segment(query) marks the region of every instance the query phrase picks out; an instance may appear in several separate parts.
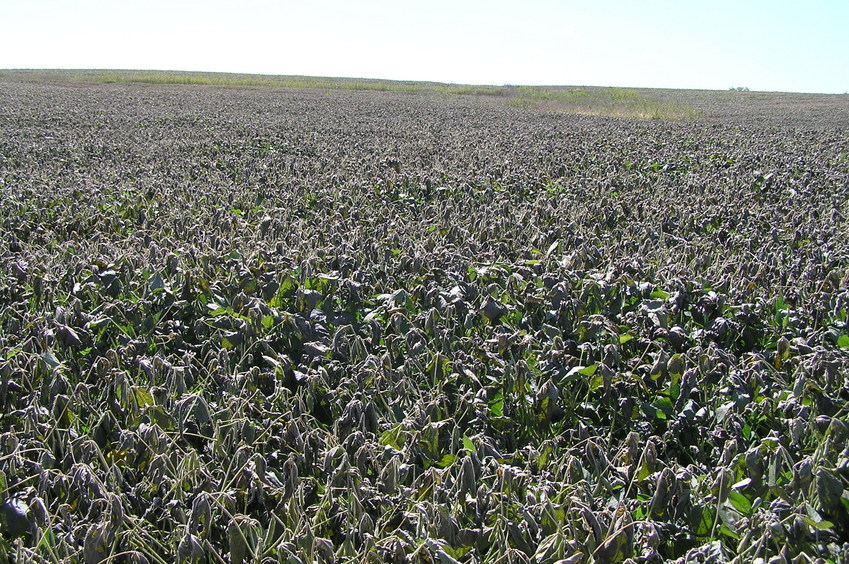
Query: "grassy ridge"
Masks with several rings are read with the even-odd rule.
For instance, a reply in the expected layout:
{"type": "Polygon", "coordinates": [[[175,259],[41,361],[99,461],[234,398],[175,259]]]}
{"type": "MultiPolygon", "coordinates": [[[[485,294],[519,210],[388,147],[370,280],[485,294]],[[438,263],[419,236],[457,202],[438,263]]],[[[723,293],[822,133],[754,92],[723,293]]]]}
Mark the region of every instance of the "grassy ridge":
{"type": "Polygon", "coordinates": [[[135,83],[139,84],[172,85],[189,85],[231,87],[265,87],[340,90],[392,91],[397,92],[435,92],[449,94],[500,96],[504,94],[504,89],[496,86],[461,85],[430,82],[398,81],[375,79],[271,75],[145,70],[23,70],[19,71],[7,71],[3,74],[8,77],[40,82],[63,82],[97,84],[135,83]]]}
{"type": "Polygon", "coordinates": [[[132,70],[27,70],[5,72],[1,77],[21,80],[91,84],[129,84],[186,85],[224,87],[258,87],[424,93],[487,97],[501,99],[516,108],[632,118],[660,120],[695,119],[700,113],[687,103],[664,101],[632,89],[591,87],[567,88],[561,87],[468,85],[431,82],[397,81],[370,79],[218,73],[132,70]]]}
{"type": "Polygon", "coordinates": [[[509,99],[509,105],[524,108],[549,109],[574,113],[661,120],[678,119],[695,119],[699,115],[696,109],[686,103],[659,100],[654,97],[640,93],[635,90],[615,87],[611,88],[569,88],[569,89],[522,86],[517,89],[517,94],[509,99]]]}

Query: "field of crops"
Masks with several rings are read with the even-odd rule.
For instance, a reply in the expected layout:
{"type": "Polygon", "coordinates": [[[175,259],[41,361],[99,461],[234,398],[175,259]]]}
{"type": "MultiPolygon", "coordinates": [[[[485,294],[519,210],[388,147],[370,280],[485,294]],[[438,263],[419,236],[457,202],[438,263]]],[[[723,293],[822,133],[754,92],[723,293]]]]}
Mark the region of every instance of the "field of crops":
{"type": "Polygon", "coordinates": [[[848,96],[616,91],[604,99],[672,100],[685,119],[655,120],[561,112],[546,93],[544,108],[492,92],[322,88],[243,84],[91,83],[23,80],[0,76],[0,562],[408,562],[463,563],[846,562],[849,554],[849,104],[848,96]]]}

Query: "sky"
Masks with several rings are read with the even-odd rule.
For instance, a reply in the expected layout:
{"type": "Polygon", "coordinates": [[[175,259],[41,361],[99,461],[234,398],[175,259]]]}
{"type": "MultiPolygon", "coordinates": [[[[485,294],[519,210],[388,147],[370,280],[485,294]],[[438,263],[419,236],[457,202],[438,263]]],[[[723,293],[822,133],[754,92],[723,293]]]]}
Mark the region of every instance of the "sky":
{"type": "Polygon", "coordinates": [[[842,93],[849,91],[849,0],[627,0],[425,0],[411,3],[401,0],[66,0],[0,0],[0,18],[4,23],[0,41],[0,68],[150,69],[417,80],[471,84],[583,85],[727,90],[732,86],[764,91],[842,93]]]}

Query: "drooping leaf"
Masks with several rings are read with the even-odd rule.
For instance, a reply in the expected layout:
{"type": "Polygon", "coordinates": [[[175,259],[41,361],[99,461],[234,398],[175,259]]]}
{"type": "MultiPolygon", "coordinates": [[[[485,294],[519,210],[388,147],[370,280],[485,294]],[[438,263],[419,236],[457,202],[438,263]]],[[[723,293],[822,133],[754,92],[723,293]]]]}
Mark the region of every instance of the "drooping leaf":
{"type": "Polygon", "coordinates": [[[154,400],[152,394],[146,389],[138,386],[134,386],[130,388],[133,395],[134,395],[135,401],[138,407],[143,407],[150,406],[154,405],[154,400]]]}
{"type": "Polygon", "coordinates": [[[55,368],[59,367],[62,363],[55,355],[52,351],[47,351],[40,356],[41,360],[51,368],[55,368]]]}
{"type": "Polygon", "coordinates": [[[716,417],[717,423],[721,423],[725,418],[729,410],[735,406],[735,401],[729,401],[724,403],[717,408],[715,413],[716,417]]]}

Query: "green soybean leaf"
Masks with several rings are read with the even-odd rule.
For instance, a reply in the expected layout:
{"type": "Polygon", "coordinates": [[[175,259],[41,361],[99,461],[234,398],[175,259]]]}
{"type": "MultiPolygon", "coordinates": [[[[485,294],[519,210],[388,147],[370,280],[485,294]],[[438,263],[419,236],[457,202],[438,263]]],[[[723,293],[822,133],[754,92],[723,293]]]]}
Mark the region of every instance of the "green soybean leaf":
{"type": "Polygon", "coordinates": [[[590,391],[595,391],[603,387],[604,380],[602,376],[598,375],[591,378],[589,385],[590,391]]]}
{"type": "Polygon", "coordinates": [[[652,404],[658,411],[662,412],[665,416],[670,417],[674,414],[674,407],[670,398],[668,397],[660,397],[652,404]]]}
{"type": "Polygon", "coordinates": [[[385,446],[388,445],[399,451],[403,448],[405,441],[405,436],[403,433],[403,425],[401,424],[383,433],[380,439],[380,444],[385,446]]]}
{"type": "Polygon", "coordinates": [[[463,448],[470,451],[474,452],[476,450],[474,445],[471,439],[466,435],[464,435],[463,438],[463,448]]]}
{"type": "Polygon", "coordinates": [[[818,530],[823,531],[830,530],[834,528],[834,524],[830,521],[825,520],[817,521],[807,517],[802,517],[803,521],[810,526],[818,530]]]}
{"type": "Polygon", "coordinates": [[[440,468],[446,468],[452,464],[456,460],[456,456],[451,454],[447,454],[441,458],[439,461],[434,464],[440,468]]]}
{"type": "Polygon", "coordinates": [[[141,387],[133,386],[131,389],[134,395],[136,403],[139,407],[148,406],[154,405],[154,399],[151,393],[147,390],[141,387]]]}
{"type": "Polygon", "coordinates": [[[752,509],[752,505],[748,498],[736,490],[733,489],[729,491],[728,500],[736,510],[745,515],[751,514],[752,509]]]}
{"type": "Polygon", "coordinates": [[[215,316],[225,315],[228,311],[226,307],[220,305],[214,302],[210,302],[205,305],[210,311],[210,315],[215,316]]]}
{"type": "Polygon", "coordinates": [[[489,406],[493,415],[497,417],[503,417],[503,395],[501,391],[498,391],[495,395],[491,401],[490,399],[489,406]]]}
{"type": "Polygon", "coordinates": [[[713,509],[708,507],[704,507],[699,517],[695,527],[695,532],[697,536],[706,536],[710,535],[713,525],[715,517],[713,509]]]}
{"type": "Polygon", "coordinates": [[[581,368],[578,371],[579,374],[589,377],[593,376],[598,368],[598,364],[592,364],[592,365],[581,368]]]}
{"type": "Polygon", "coordinates": [[[666,292],[660,289],[655,289],[650,295],[651,298],[664,300],[668,298],[669,298],[670,295],[666,292]]]}

